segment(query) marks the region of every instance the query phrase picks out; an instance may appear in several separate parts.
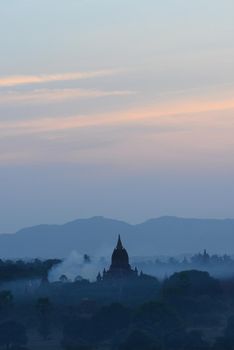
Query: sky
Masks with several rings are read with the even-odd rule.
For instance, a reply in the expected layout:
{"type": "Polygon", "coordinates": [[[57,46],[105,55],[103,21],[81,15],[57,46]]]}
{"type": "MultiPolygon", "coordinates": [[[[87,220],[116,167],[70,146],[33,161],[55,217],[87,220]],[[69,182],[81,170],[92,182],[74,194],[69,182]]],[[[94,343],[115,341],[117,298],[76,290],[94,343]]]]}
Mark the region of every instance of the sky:
{"type": "Polygon", "coordinates": [[[118,0],[38,0],[0,0],[0,213],[0,233],[13,232],[23,227],[44,223],[62,223],[73,219],[101,215],[136,223],[155,217],[166,215],[206,218],[234,218],[234,66],[234,0],[118,0]]]}

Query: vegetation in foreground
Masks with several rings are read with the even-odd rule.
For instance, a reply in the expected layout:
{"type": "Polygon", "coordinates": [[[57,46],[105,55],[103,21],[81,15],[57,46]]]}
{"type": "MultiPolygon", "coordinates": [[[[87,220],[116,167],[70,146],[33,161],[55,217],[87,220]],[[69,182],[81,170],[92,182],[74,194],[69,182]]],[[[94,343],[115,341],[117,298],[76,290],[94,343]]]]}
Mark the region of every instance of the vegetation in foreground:
{"type": "MultiPolygon", "coordinates": [[[[102,350],[202,350],[234,350],[234,279],[217,280],[204,271],[192,270],[175,273],[170,277],[160,281],[153,277],[142,275],[139,279],[127,280],[104,281],[92,283],[87,280],[77,280],[73,282],[68,282],[64,275],[60,282],[50,283],[46,280],[44,273],[58,261],[40,263],[36,261],[40,269],[36,272],[32,268],[29,280],[26,275],[11,282],[2,277],[0,296],[0,348],[11,350],[27,349],[32,350],[42,349],[89,350],[93,349],[102,350]]],[[[10,268],[14,271],[14,262],[10,268]]]]}

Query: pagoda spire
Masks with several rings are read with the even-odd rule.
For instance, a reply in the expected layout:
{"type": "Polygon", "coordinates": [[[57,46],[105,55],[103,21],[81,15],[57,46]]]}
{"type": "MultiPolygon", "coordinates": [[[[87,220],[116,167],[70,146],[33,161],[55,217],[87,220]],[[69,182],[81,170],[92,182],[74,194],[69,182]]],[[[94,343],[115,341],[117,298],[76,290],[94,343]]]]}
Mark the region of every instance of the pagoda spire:
{"type": "Polygon", "coordinates": [[[123,247],[120,235],[118,236],[118,240],[117,244],[116,249],[121,250],[123,249],[123,247]]]}

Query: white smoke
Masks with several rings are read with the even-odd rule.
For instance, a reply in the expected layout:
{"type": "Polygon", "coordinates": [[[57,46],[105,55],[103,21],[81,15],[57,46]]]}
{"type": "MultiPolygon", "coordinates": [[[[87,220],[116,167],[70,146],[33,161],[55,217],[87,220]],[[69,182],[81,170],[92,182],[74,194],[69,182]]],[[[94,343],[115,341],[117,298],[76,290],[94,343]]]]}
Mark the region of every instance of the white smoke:
{"type": "Polygon", "coordinates": [[[65,274],[69,281],[73,281],[79,276],[83,278],[91,281],[95,281],[98,273],[102,271],[105,266],[105,261],[92,257],[90,262],[85,261],[83,256],[75,251],[73,251],[63,262],[56,266],[51,269],[49,273],[49,281],[52,282],[59,281],[60,277],[65,274]]]}

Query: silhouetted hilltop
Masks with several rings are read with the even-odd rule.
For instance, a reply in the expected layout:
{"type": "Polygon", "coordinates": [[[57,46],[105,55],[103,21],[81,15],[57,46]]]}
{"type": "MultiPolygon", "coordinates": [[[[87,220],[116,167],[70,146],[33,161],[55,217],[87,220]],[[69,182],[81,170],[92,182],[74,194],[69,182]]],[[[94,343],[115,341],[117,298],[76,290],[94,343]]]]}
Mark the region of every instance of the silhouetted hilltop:
{"type": "Polygon", "coordinates": [[[173,255],[187,253],[194,253],[202,250],[206,248],[213,253],[234,253],[234,219],[221,220],[207,219],[189,219],[173,217],[163,217],[148,220],[140,224],[132,225],[122,221],[100,217],[94,217],[87,219],[80,219],[61,225],[41,225],[25,228],[13,234],[4,234],[0,235],[0,256],[3,258],[45,257],[49,258],[67,256],[72,250],[76,250],[82,254],[87,253],[92,255],[103,256],[110,254],[112,250],[118,234],[122,235],[123,240],[129,251],[130,255],[140,255],[144,256],[161,255],[173,255]]]}

